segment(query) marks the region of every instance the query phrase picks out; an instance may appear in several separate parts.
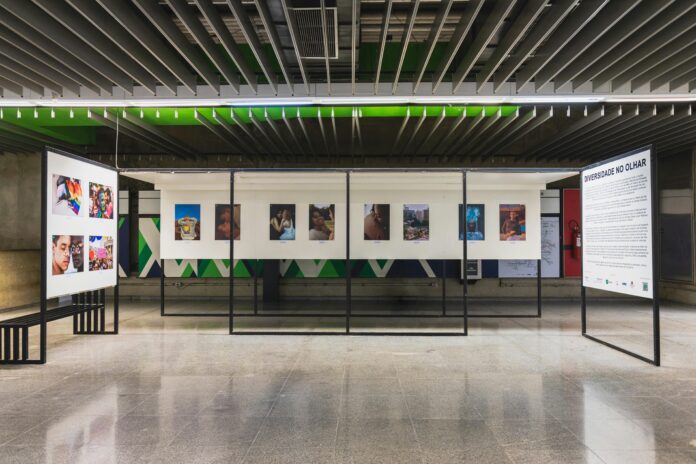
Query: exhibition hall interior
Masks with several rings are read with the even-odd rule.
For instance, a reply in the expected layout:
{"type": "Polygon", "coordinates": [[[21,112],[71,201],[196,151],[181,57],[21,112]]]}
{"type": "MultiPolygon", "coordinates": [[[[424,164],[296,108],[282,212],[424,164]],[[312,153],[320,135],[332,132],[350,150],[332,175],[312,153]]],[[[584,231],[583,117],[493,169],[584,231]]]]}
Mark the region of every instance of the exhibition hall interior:
{"type": "Polygon", "coordinates": [[[696,113],[696,2],[691,0],[0,0],[0,463],[313,463],[696,464],[696,113]]]}

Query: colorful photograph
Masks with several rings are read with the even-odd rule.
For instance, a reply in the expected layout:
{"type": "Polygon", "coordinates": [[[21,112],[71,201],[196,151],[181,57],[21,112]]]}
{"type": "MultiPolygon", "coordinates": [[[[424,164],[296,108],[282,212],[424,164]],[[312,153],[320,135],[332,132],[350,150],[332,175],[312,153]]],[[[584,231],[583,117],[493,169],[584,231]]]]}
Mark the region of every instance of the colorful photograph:
{"type": "Polygon", "coordinates": [[[80,215],[82,200],[83,202],[83,195],[81,183],[79,179],[53,174],[53,201],[52,210],[53,214],[69,216],[75,217],[80,215]]]}
{"type": "Polygon", "coordinates": [[[425,204],[405,204],[403,211],[403,237],[405,241],[425,241],[429,240],[429,205],[425,204]]]}
{"type": "Polygon", "coordinates": [[[84,251],[83,236],[69,235],[52,235],[52,275],[55,276],[83,272],[84,266],[84,251]]]}
{"type": "Polygon", "coordinates": [[[502,204],[499,206],[500,228],[500,241],[526,241],[526,236],[525,205],[517,204],[502,204]]]}
{"type": "Polygon", "coordinates": [[[109,236],[89,236],[89,271],[109,270],[113,269],[113,238],[109,236]]]}
{"type": "Polygon", "coordinates": [[[175,240],[179,241],[200,240],[200,204],[175,204],[175,240]]]}
{"type": "Polygon", "coordinates": [[[113,219],[114,215],[113,196],[113,189],[109,186],[90,182],[89,197],[90,201],[89,214],[89,218],[94,218],[113,219]]]}
{"type": "Polygon", "coordinates": [[[309,240],[317,240],[321,241],[334,240],[335,224],[335,204],[309,204],[309,240]]]}
{"type": "Polygon", "coordinates": [[[466,210],[466,216],[465,221],[463,215],[463,205],[459,204],[459,240],[464,240],[464,232],[466,229],[466,237],[467,241],[481,241],[485,240],[485,205],[481,204],[468,204],[466,210]]]}
{"type": "Polygon", "coordinates": [[[364,240],[380,241],[390,239],[390,204],[364,204],[364,240]]]}
{"type": "Polygon", "coordinates": [[[240,224],[241,212],[241,204],[235,204],[233,215],[229,204],[215,204],[215,240],[230,240],[230,234],[232,227],[232,219],[234,222],[234,240],[239,240],[241,235],[241,228],[240,224]]]}
{"type": "Polygon", "coordinates": [[[270,204],[270,240],[278,240],[282,241],[289,240],[295,240],[295,204],[270,204]]]}

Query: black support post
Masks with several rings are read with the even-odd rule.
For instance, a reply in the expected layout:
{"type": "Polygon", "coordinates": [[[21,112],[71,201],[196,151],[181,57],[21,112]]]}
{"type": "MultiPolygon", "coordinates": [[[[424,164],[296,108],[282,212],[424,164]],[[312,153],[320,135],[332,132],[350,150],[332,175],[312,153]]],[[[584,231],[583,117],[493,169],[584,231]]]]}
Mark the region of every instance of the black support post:
{"type": "Polygon", "coordinates": [[[160,279],[160,308],[161,316],[165,316],[165,260],[160,257],[160,270],[161,274],[160,279]]]}
{"type": "Polygon", "coordinates": [[[47,178],[47,150],[44,149],[42,155],[42,169],[41,174],[42,182],[41,193],[42,191],[41,206],[41,257],[40,255],[41,263],[40,314],[40,357],[39,362],[42,364],[46,363],[47,351],[47,319],[46,315],[47,309],[47,244],[48,239],[47,226],[47,197],[48,193],[47,178]]]}
{"type": "Polygon", "coordinates": [[[537,262],[537,317],[541,318],[542,314],[542,262],[540,258],[537,262]]]}
{"type": "MultiPolygon", "coordinates": [[[[468,274],[467,269],[468,251],[466,230],[465,228],[462,241],[463,245],[462,253],[463,255],[462,285],[463,297],[463,335],[468,336],[468,274]]],[[[464,219],[466,217],[467,199],[467,193],[466,170],[462,170],[462,193],[463,215],[464,219]]]]}
{"type": "Polygon", "coordinates": [[[352,302],[352,283],[351,276],[352,272],[351,268],[350,251],[350,171],[346,171],[346,176],[346,247],[345,270],[346,296],[345,321],[345,333],[350,333],[352,302]]]}
{"type": "Polygon", "coordinates": [[[228,326],[229,334],[233,334],[234,330],[234,253],[234,229],[235,225],[234,220],[234,183],[235,171],[231,170],[230,173],[230,206],[232,213],[232,218],[230,226],[230,247],[229,258],[230,262],[229,281],[229,289],[228,326]]]}

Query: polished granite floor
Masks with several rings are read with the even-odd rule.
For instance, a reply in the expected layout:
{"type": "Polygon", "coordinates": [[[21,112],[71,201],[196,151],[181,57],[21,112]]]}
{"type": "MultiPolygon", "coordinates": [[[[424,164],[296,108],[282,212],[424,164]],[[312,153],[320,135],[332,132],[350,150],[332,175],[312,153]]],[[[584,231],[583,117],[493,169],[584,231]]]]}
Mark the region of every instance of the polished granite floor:
{"type": "MultiPolygon", "coordinates": [[[[49,324],[49,364],[0,369],[0,463],[215,463],[621,463],[696,463],[696,309],[666,304],[662,315],[663,367],[656,368],[579,336],[578,302],[546,302],[543,319],[471,319],[470,337],[298,336],[228,336],[225,318],[160,317],[158,303],[122,303],[121,336],[72,336],[70,320],[49,324]]],[[[592,333],[650,355],[650,311],[635,302],[592,304],[590,326],[592,333]]],[[[335,321],[306,319],[294,324],[265,318],[260,325],[249,319],[238,327],[251,330],[273,326],[294,329],[328,330],[341,325],[335,321]]],[[[439,320],[401,321],[421,330],[447,330],[439,320]]],[[[203,302],[171,302],[170,311],[208,310],[203,302]]],[[[509,312],[508,304],[472,304],[472,311],[509,312]]],[[[378,330],[395,320],[354,321],[362,330],[378,330]]],[[[533,304],[513,310],[534,312],[533,304]]],[[[447,323],[456,329],[459,320],[447,323]]]]}

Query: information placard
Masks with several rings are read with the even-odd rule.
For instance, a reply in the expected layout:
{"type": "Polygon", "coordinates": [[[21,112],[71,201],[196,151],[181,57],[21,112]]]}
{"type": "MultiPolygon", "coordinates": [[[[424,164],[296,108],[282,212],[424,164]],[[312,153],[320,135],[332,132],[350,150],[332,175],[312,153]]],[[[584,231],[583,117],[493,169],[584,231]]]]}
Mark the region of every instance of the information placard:
{"type": "Polygon", "coordinates": [[[115,170],[75,157],[48,150],[46,154],[46,212],[46,257],[46,285],[47,299],[115,286],[117,282],[118,194],[118,175],[115,170]]]}
{"type": "Polygon", "coordinates": [[[581,174],[582,190],[582,234],[583,286],[647,298],[653,298],[653,256],[651,150],[645,149],[637,152],[610,160],[583,170],[581,174]]]}

